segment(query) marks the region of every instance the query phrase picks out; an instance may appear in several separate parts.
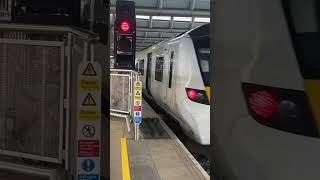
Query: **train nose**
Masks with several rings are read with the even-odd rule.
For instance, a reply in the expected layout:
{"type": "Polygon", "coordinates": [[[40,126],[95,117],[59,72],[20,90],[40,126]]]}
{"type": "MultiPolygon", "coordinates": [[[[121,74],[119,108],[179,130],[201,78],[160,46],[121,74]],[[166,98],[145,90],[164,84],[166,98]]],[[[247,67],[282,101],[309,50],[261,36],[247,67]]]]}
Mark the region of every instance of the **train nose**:
{"type": "Polygon", "coordinates": [[[200,113],[196,113],[192,114],[192,118],[194,122],[197,122],[194,124],[197,124],[197,127],[195,127],[195,131],[194,136],[195,140],[201,144],[206,145],[210,145],[210,109],[208,109],[206,113],[206,110],[202,110],[202,112],[200,113]]]}
{"type": "Polygon", "coordinates": [[[185,99],[183,104],[183,108],[180,109],[183,111],[179,112],[184,116],[184,118],[186,121],[189,131],[192,131],[192,138],[199,143],[203,145],[209,145],[210,143],[210,105],[207,105],[194,102],[190,102],[190,100],[189,99],[185,99]]]}

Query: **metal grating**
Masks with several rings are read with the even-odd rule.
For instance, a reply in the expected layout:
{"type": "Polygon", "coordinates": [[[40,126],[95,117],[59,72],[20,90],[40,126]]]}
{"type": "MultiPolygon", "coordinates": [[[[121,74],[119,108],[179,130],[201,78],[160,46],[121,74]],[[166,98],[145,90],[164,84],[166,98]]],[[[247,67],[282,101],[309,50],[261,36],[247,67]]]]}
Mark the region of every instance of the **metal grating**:
{"type": "Polygon", "coordinates": [[[63,46],[34,45],[29,43],[12,43],[10,39],[10,43],[0,42],[0,136],[0,143],[1,153],[11,155],[15,155],[19,154],[24,157],[30,155],[39,156],[35,159],[43,160],[43,157],[52,159],[46,161],[57,161],[61,160],[62,145],[61,132],[62,127],[61,120],[61,90],[63,87],[63,82],[61,82],[62,61],[63,46]],[[24,153],[28,155],[23,156],[24,153]]]}
{"type": "Polygon", "coordinates": [[[110,90],[111,88],[110,95],[110,109],[115,111],[119,111],[125,113],[129,113],[130,111],[130,99],[130,94],[129,94],[131,86],[130,85],[130,75],[126,74],[111,74],[110,77],[110,90]]]}
{"type": "Polygon", "coordinates": [[[11,0],[0,0],[0,20],[10,20],[11,16],[10,13],[11,13],[10,9],[11,11],[11,0]]]}

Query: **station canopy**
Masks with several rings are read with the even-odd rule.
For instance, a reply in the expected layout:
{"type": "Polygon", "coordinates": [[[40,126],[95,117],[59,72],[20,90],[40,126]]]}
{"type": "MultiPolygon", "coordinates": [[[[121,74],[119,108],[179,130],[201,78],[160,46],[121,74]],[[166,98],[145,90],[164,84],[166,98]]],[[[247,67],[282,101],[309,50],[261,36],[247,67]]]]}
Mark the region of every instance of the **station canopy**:
{"type": "MultiPolygon", "coordinates": [[[[210,0],[135,0],[136,10],[136,23],[137,28],[136,37],[136,51],[139,51],[161,41],[171,38],[191,29],[204,24],[210,22],[210,0]]],[[[113,52],[113,31],[115,16],[115,8],[116,0],[111,0],[110,11],[110,27],[112,27],[111,32],[111,52],[113,52]]]]}

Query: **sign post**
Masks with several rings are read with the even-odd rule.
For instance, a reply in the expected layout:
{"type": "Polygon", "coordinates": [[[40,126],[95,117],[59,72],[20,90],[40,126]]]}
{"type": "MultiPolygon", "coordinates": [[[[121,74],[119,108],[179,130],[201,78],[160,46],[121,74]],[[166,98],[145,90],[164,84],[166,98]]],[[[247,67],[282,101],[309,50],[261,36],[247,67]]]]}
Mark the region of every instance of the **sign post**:
{"type": "Polygon", "coordinates": [[[135,125],[135,140],[138,140],[139,138],[139,125],[141,124],[142,120],[142,82],[140,81],[135,81],[134,84],[134,120],[133,118],[135,125]]]}
{"type": "Polygon", "coordinates": [[[101,127],[101,66],[97,62],[83,62],[79,65],[78,74],[78,96],[77,105],[78,103],[77,116],[78,119],[77,124],[77,180],[100,180],[100,175],[101,137],[100,135],[101,127]]]}

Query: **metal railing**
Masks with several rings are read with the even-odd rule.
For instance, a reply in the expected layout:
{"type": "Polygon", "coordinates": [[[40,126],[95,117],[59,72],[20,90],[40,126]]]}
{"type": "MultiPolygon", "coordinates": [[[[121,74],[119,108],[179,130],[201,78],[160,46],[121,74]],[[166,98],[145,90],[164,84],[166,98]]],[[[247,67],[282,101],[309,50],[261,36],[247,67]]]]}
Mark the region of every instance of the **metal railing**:
{"type": "Polygon", "coordinates": [[[130,126],[129,124],[132,119],[133,111],[133,85],[134,81],[139,80],[139,73],[131,70],[117,69],[110,69],[110,114],[114,116],[122,117],[126,118],[127,125],[129,132],[130,130],[130,126]]]}
{"type": "MultiPolygon", "coordinates": [[[[72,54],[77,47],[75,44],[82,44],[84,48],[90,43],[96,42],[99,38],[95,34],[81,29],[69,27],[17,24],[6,24],[2,23],[0,26],[0,154],[5,155],[62,164],[64,159],[66,169],[68,168],[70,109],[69,105],[71,86],[71,65],[74,60],[72,54]]],[[[79,53],[86,54],[88,50],[83,48],[79,53]]]]}

